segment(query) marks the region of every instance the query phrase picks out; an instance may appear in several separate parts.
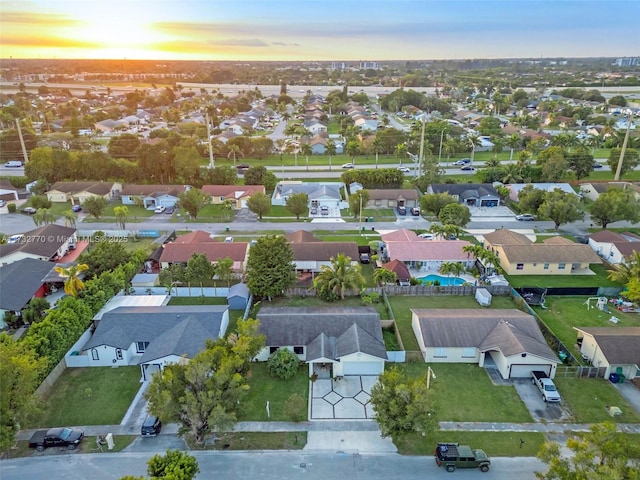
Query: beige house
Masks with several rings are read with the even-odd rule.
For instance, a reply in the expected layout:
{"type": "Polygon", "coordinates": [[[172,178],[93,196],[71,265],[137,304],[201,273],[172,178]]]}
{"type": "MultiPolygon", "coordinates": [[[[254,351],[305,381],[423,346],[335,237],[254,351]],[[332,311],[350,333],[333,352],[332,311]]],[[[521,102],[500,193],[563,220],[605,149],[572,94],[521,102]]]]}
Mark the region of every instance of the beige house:
{"type": "Polygon", "coordinates": [[[409,208],[419,206],[419,196],[417,190],[411,189],[374,189],[368,190],[369,196],[369,200],[366,206],[368,208],[394,208],[398,206],[402,206],[409,208]]]}
{"type": "Polygon", "coordinates": [[[264,185],[204,185],[202,188],[203,193],[211,197],[211,204],[221,204],[230,199],[233,203],[234,208],[238,209],[245,208],[248,200],[251,196],[257,193],[266,193],[264,185]]]}
{"type": "Polygon", "coordinates": [[[122,184],[117,182],[107,182],[102,181],[98,182],[55,182],[46,193],[48,200],[55,203],[60,203],[71,202],[74,204],[82,204],[87,198],[94,197],[102,197],[108,201],[118,197],[122,189],[122,184]]]}
{"type": "Polygon", "coordinates": [[[580,352],[584,358],[590,361],[593,366],[606,368],[605,379],[612,373],[622,374],[628,379],[640,377],[640,327],[574,327],[577,331],[577,342],[580,348],[580,352]]]}
{"type": "Polygon", "coordinates": [[[410,309],[412,314],[412,327],[425,362],[430,363],[477,363],[481,367],[496,368],[504,379],[530,377],[532,370],[544,371],[553,379],[559,359],[547,344],[533,316],[516,309],[410,309]]]}
{"type": "Polygon", "coordinates": [[[484,235],[484,246],[495,253],[500,260],[500,264],[507,275],[592,275],[593,273],[589,268],[590,264],[598,264],[602,261],[598,256],[588,245],[578,244],[563,237],[551,237],[540,243],[534,243],[524,235],[509,230],[501,229],[484,235]]]}

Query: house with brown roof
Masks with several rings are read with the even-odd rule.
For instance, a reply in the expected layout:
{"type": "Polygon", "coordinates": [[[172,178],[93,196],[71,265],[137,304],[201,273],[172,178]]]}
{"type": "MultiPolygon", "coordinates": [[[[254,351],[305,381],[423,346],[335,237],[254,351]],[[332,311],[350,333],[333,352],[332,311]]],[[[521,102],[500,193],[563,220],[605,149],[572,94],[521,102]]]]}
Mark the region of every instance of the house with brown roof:
{"type": "Polygon", "coordinates": [[[201,231],[195,231],[188,234],[177,237],[175,241],[167,243],[163,245],[159,260],[161,268],[167,268],[169,265],[177,263],[186,265],[193,254],[199,254],[204,253],[211,262],[215,263],[228,257],[233,261],[233,270],[237,273],[243,273],[248,259],[249,249],[249,244],[246,242],[222,242],[211,238],[208,233],[201,231]]]}
{"type": "Polygon", "coordinates": [[[400,206],[410,208],[419,206],[419,196],[417,190],[413,189],[374,189],[368,190],[369,194],[369,199],[366,208],[394,208],[400,206]]]}
{"type": "Polygon", "coordinates": [[[410,309],[412,314],[412,327],[424,359],[426,363],[476,363],[485,368],[496,368],[504,379],[530,377],[532,370],[544,371],[553,379],[559,359],[547,344],[533,316],[516,309],[410,309]]]}
{"type": "Polygon", "coordinates": [[[460,262],[467,268],[471,268],[475,262],[475,258],[462,250],[471,243],[463,240],[444,240],[436,239],[430,240],[420,237],[413,231],[406,229],[396,231],[381,235],[381,239],[384,244],[382,255],[384,261],[398,260],[404,263],[408,268],[431,271],[438,271],[443,262],[460,262]],[[419,263],[421,268],[417,267],[419,263]]]}
{"type": "Polygon", "coordinates": [[[608,378],[611,373],[623,374],[627,379],[640,378],[640,327],[574,327],[577,332],[577,343],[584,358],[590,361],[593,366],[606,368],[604,377],[608,378]]]}
{"type": "Polygon", "coordinates": [[[535,243],[523,234],[504,229],[500,229],[484,235],[484,246],[498,256],[502,268],[507,275],[591,275],[595,274],[589,269],[590,264],[598,264],[602,261],[588,245],[578,244],[563,237],[551,237],[546,239],[541,243],[535,243]]]}
{"type": "Polygon", "coordinates": [[[322,241],[309,232],[300,230],[286,235],[285,237],[290,243],[293,253],[293,261],[297,272],[309,272],[313,275],[321,271],[323,265],[331,266],[331,259],[336,257],[340,254],[350,257],[352,266],[358,264],[359,255],[357,242],[328,242],[322,241]]]}
{"type": "Polygon", "coordinates": [[[140,201],[144,209],[153,209],[160,206],[168,207],[175,207],[179,199],[179,195],[184,192],[188,191],[191,187],[187,185],[151,185],[127,184],[122,189],[121,194],[121,198],[123,205],[135,205],[140,201]]]}
{"type": "Polygon", "coordinates": [[[257,193],[266,193],[264,185],[204,185],[202,188],[203,193],[211,197],[211,204],[222,204],[229,199],[233,202],[233,206],[237,209],[246,208],[247,202],[251,196],[257,193]]]}
{"type": "Polygon", "coordinates": [[[627,258],[632,256],[635,252],[640,252],[640,236],[634,234],[630,232],[619,233],[606,230],[603,230],[589,235],[588,245],[601,257],[610,263],[615,264],[627,263],[627,258]]]}
{"type": "Polygon", "coordinates": [[[108,201],[117,198],[123,188],[121,183],[115,182],[106,182],[102,181],[98,182],[88,181],[90,182],[55,182],[46,193],[48,200],[55,203],[60,203],[71,202],[74,204],[82,204],[87,198],[94,197],[101,197],[108,201]]]}
{"type": "Polygon", "coordinates": [[[409,286],[411,277],[410,273],[406,265],[402,262],[398,260],[392,260],[392,261],[382,264],[381,267],[389,271],[396,273],[397,279],[397,283],[402,286],[409,286]]]}
{"type": "Polygon", "coordinates": [[[9,180],[4,179],[0,181],[0,200],[11,201],[19,199],[18,193],[18,189],[12,185],[9,180]]]}

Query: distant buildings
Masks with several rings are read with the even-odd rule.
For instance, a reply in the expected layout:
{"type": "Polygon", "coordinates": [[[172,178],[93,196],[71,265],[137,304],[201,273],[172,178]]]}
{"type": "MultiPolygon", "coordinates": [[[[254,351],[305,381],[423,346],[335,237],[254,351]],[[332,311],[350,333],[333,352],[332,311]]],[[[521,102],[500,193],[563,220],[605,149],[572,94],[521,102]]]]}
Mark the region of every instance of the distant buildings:
{"type": "Polygon", "coordinates": [[[615,65],[620,67],[624,67],[639,66],[640,64],[640,58],[638,57],[621,57],[623,58],[618,58],[612,63],[615,65]]]}

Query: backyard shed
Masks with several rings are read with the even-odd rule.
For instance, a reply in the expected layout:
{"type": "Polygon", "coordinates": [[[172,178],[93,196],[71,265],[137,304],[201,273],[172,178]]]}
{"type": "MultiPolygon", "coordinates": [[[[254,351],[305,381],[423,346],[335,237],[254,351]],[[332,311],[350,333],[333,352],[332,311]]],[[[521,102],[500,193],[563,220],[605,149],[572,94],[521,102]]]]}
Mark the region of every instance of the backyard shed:
{"type": "Polygon", "coordinates": [[[491,294],[487,289],[483,288],[478,288],[477,290],[476,288],[475,298],[479,305],[484,306],[490,306],[492,298],[491,294]]]}
{"type": "Polygon", "coordinates": [[[230,287],[227,296],[227,301],[230,309],[235,310],[245,310],[250,294],[249,290],[246,284],[242,283],[238,283],[230,287]]]}

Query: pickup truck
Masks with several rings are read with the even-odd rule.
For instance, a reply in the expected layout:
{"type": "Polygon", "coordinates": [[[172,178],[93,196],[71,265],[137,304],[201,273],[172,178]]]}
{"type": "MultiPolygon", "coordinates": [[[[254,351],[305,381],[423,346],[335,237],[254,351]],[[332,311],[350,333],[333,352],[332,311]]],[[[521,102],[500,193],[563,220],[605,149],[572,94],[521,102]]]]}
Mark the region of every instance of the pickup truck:
{"type": "Polygon", "coordinates": [[[34,433],[29,441],[29,447],[41,452],[50,447],[62,447],[66,446],[69,450],[74,450],[80,443],[84,435],[83,431],[65,427],[66,428],[54,428],[47,430],[38,430],[34,433]]]}
{"type": "Polygon", "coordinates": [[[560,402],[561,398],[557,390],[555,385],[545,372],[539,371],[531,371],[531,377],[532,383],[537,386],[540,391],[545,402],[560,402]]]}

